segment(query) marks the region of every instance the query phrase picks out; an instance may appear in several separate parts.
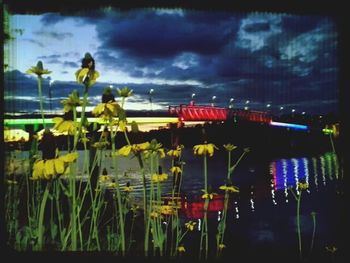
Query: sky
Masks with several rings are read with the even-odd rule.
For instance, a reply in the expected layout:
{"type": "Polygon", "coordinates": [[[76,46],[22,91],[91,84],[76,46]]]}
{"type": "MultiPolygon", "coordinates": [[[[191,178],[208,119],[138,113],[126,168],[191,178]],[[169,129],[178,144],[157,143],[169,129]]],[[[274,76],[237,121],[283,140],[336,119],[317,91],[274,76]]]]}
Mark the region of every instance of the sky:
{"type": "Polygon", "coordinates": [[[5,71],[5,112],[38,112],[39,106],[36,78],[24,73],[40,60],[53,73],[44,76],[43,94],[45,98],[44,108],[55,112],[62,111],[61,100],[76,88],[82,96],[83,87],[75,81],[75,72],[81,67],[81,60],[87,51],[94,57],[100,76],[96,84],[89,91],[89,108],[100,102],[103,89],[109,85],[114,89],[127,86],[134,91],[134,96],[128,99],[125,109],[142,110],[167,110],[169,105],[187,104],[193,99],[197,105],[211,105],[226,107],[241,108],[248,107],[253,110],[268,110],[274,113],[303,112],[310,114],[325,114],[338,111],[338,88],[337,27],[331,17],[319,15],[294,15],[286,13],[206,11],[185,9],[144,8],[121,11],[111,8],[102,8],[66,14],[50,12],[37,14],[10,14],[8,31],[11,37],[5,44],[5,62],[8,66],[5,71]]]}

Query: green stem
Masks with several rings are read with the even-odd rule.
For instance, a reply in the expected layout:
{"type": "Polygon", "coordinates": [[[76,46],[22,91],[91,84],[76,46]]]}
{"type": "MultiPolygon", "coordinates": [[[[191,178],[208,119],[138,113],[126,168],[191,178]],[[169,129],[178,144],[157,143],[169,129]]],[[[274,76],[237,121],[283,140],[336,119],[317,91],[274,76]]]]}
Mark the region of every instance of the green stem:
{"type": "MultiPolygon", "coordinates": [[[[219,231],[218,235],[219,235],[217,247],[217,256],[219,256],[220,249],[218,245],[223,244],[224,240],[224,236],[226,227],[227,209],[228,207],[229,195],[228,191],[225,191],[224,203],[224,207],[222,219],[222,225],[223,223],[222,229],[219,229],[219,231]]],[[[227,180],[230,180],[231,174],[230,170],[231,164],[231,151],[228,151],[227,173],[227,180]]],[[[236,164],[236,166],[241,159],[240,157],[236,164]]],[[[242,157],[245,152],[240,156],[242,157]]]]}
{"type": "Polygon", "coordinates": [[[44,114],[43,106],[42,89],[42,78],[39,74],[38,77],[38,93],[39,97],[40,111],[42,119],[44,129],[46,129],[45,117],[44,114]]]}
{"type": "Polygon", "coordinates": [[[135,216],[133,212],[133,216],[130,229],[129,238],[129,243],[127,251],[129,252],[132,244],[132,234],[135,220],[135,216]]]}
{"type": "MultiPolygon", "coordinates": [[[[85,85],[84,95],[82,105],[82,110],[81,114],[80,119],[78,130],[78,134],[74,136],[74,140],[73,151],[75,151],[77,146],[78,141],[81,135],[82,131],[83,124],[85,116],[85,112],[87,103],[88,93],[88,87],[89,86],[85,85]]],[[[74,112],[74,106],[73,108],[73,114],[74,112]]]]}
{"type": "Polygon", "coordinates": [[[70,166],[70,170],[69,181],[70,185],[71,203],[71,225],[72,229],[71,234],[71,242],[72,240],[71,248],[72,252],[77,250],[77,217],[76,192],[76,184],[75,180],[76,180],[75,176],[76,176],[74,167],[75,169],[75,165],[71,163],[70,166]]]}
{"type": "Polygon", "coordinates": [[[311,243],[310,248],[310,253],[311,255],[314,246],[314,242],[316,227],[316,216],[314,215],[312,215],[313,225],[313,230],[311,243]]]}
{"type": "Polygon", "coordinates": [[[60,200],[60,190],[59,185],[57,179],[55,182],[54,188],[55,186],[55,194],[56,208],[58,220],[58,224],[60,236],[61,244],[62,245],[64,240],[64,236],[62,234],[62,223],[63,215],[61,215],[60,206],[61,205],[60,200]]]}
{"type": "Polygon", "coordinates": [[[42,250],[43,248],[44,230],[44,214],[47,200],[49,193],[49,189],[51,185],[51,182],[48,182],[45,189],[41,203],[40,208],[38,226],[38,250],[42,250]]]}
{"type": "MultiPolygon", "coordinates": [[[[146,199],[146,179],[144,173],[143,174],[143,182],[144,208],[144,217],[145,231],[144,250],[144,254],[146,258],[148,255],[149,246],[148,244],[149,240],[149,236],[151,220],[151,215],[153,199],[153,187],[154,187],[152,179],[150,181],[151,185],[150,186],[150,194],[149,207],[148,211],[146,208],[147,204],[146,199]]],[[[152,178],[153,169],[153,158],[151,155],[150,168],[150,172],[151,176],[152,178]]]]}
{"type": "Polygon", "coordinates": [[[228,168],[227,173],[227,179],[230,179],[230,175],[231,175],[230,171],[231,163],[231,151],[228,151],[228,163],[227,170],[228,168]]]}
{"type": "MultiPolygon", "coordinates": [[[[163,252],[164,236],[162,229],[161,215],[160,215],[157,221],[158,226],[159,248],[160,256],[163,256],[163,252]]],[[[161,200],[161,188],[159,180],[157,183],[157,202],[159,205],[160,208],[162,203],[161,200]]]]}
{"type": "Polygon", "coordinates": [[[302,250],[301,237],[300,220],[300,210],[301,196],[302,192],[301,190],[297,200],[297,228],[298,236],[299,252],[299,256],[301,260],[302,258],[302,250]]]}
{"type": "Polygon", "coordinates": [[[335,149],[332,137],[332,134],[328,135],[330,136],[330,139],[333,152],[335,153],[335,149]]]}
{"type": "MultiPolygon", "coordinates": [[[[200,251],[199,258],[201,258],[203,247],[203,239],[205,236],[205,259],[207,259],[208,255],[208,232],[207,211],[209,203],[209,197],[205,199],[204,206],[204,215],[202,227],[201,232],[200,247],[200,251]]],[[[207,173],[207,155],[205,154],[203,159],[204,171],[204,178],[205,194],[208,194],[208,190],[207,173]]]]}
{"type": "MultiPolygon", "coordinates": [[[[147,212],[147,204],[146,187],[146,179],[145,174],[144,167],[141,155],[139,152],[135,154],[138,160],[141,171],[143,183],[143,199],[144,215],[144,226],[146,227],[147,222],[146,218],[147,212]]],[[[127,134],[126,130],[124,130],[124,136],[128,145],[131,146],[131,144],[127,134]]],[[[151,173],[152,175],[152,170],[151,173]]]]}
{"type": "Polygon", "coordinates": [[[231,175],[235,169],[238,165],[239,163],[246,153],[245,150],[237,161],[232,167],[231,169],[232,169],[230,172],[231,175]]]}
{"type": "MultiPolygon", "coordinates": [[[[118,208],[119,218],[120,229],[121,241],[121,248],[122,256],[126,255],[125,254],[125,231],[123,213],[123,209],[121,201],[120,187],[119,182],[117,171],[117,169],[116,158],[113,158],[113,166],[115,170],[116,175],[115,177],[115,181],[117,185],[116,189],[117,197],[118,208]]],[[[113,136],[111,137],[112,145],[112,152],[115,152],[115,137],[113,136]]],[[[111,132],[112,130],[112,123],[111,126],[111,132]]]]}

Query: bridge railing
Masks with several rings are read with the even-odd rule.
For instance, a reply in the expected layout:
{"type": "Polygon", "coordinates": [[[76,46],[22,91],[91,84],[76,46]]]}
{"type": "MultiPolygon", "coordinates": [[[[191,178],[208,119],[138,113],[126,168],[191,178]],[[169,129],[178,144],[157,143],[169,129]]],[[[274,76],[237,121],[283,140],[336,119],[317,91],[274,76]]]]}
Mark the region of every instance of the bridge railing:
{"type": "Polygon", "coordinates": [[[242,120],[254,122],[269,123],[272,121],[272,117],[269,113],[260,111],[246,110],[236,109],[232,110],[232,108],[229,113],[229,118],[235,118],[239,120],[242,120]]]}
{"type": "Polygon", "coordinates": [[[241,120],[256,122],[270,123],[272,119],[271,115],[267,112],[247,110],[235,109],[222,108],[218,107],[198,105],[188,105],[182,104],[178,106],[169,106],[169,114],[173,116],[177,116],[180,120],[185,121],[225,121],[234,118],[241,120]]]}
{"type": "Polygon", "coordinates": [[[169,106],[169,113],[174,116],[178,116],[181,121],[223,121],[227,120],[228,114],[228,109],[226,108],[222,108],[210,106],[185,105],[183,103],[182,105],[176,106],[169,106]]]}

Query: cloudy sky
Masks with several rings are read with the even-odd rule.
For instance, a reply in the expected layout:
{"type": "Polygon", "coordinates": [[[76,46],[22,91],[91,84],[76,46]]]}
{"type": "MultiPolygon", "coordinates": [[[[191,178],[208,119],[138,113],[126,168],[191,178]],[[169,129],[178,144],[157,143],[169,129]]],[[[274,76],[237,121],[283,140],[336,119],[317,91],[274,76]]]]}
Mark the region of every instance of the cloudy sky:
{"type": "Polygon", "coordinates": [[[119,11],[110,7],[70,14],[59,13],[23,14],[10,14],[8,31],[12,38],[6,42],[5,62],[8,66],[5,72],[5,111],[35,111],[39,109],[36,81],[34,77],[28,75],[24,72],[41,60],[46,68],[53,72],[44,82],[45,109],[57,111],[62,109],[60,102],[74,89],[83,92],[82,86],[76,83],[74,73],[81,67],[81,60],[86,52],[91,53],[96,62],[96,69],[101,73],[96,85],[90,89],[89,98],[90,106],[99,103],[103,88],[110,85],[114,88],[126,86],[134,90],[135,96],[129,99],[126,108],[140,110],[158,109],[167,110],[168,105],[187,104],[193,98],[197,104],[208,105],[213,102],[217,106],[228,107],[231,97],[235,108],[244,108],[248,99],[250,109],[265,110],[268,103],[273,113],[278,113],[282,105],[284,112],[304,112],[312,114],[324,114],[338,111],[338,90],[337,31],[335,23],[330,17],[318,15],[308,15],[300,16],[283,13],[203,11],[186,9],[132,9],[128,11],[119,11]],[[149,92],[153,90],[151,107],[149,92]]]}

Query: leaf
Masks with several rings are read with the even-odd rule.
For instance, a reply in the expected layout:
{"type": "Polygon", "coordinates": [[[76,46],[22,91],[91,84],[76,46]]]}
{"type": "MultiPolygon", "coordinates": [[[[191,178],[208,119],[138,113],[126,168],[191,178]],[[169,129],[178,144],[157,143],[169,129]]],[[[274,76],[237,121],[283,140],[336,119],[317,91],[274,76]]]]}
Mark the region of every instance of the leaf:
{"type": "Polygon", "coordinates": [[[54,240],[55,240],[56,236],[57,236],[58,228],[56,224],[54,223],[51,224],[51,230],[50,228],[51,232],[51,239],[54,240]]]}

